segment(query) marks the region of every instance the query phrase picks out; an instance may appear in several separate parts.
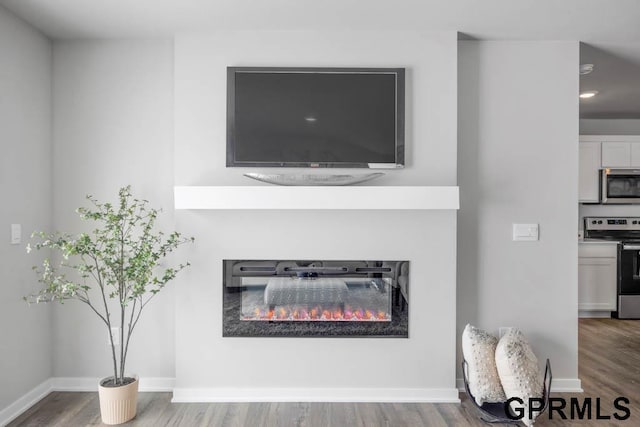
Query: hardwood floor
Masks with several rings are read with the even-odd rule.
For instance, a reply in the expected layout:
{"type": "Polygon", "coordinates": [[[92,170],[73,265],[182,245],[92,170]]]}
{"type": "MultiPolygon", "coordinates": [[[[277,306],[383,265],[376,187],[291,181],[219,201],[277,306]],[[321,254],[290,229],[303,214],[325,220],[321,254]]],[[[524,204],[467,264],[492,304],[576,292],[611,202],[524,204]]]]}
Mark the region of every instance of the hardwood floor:
{"type": "MultiPolygon", "coordinates": [[[[252,427],[289,426],[311,427],[320,426],[406,427],[423,426],[487,426],[477,418],[479,414],[463,393],[461,404],[361,403],[170,403],[171,393],[140,393],[137,417],[125,426],[248,426],[252,427]]],[[[640,426],[640,321],[607,319],[580,319],[579,324],[579,373],[585,393],[578,394],[553,393],[551,397],[577,398],[582,405],[585,398],[592,398],[591,420],[561,420],[557,411],[550,420],[548,411],[541,416],[535,426],[640,426]],[[613,407],[613,400],[621,396],[629,398],[630,419],[619,421],[612,417],[614,412],[623,413],[613,407]],[[611,419],[596,419],[596,398],[600,398],[600,416],[611,416],[611,419]]],[[[53,392],[12,422],[9,426],[84,426],[101,425],[97,393],[53,392]]],[[[564,412],[569,417],[570,413],[568,408],[564,412]]]]}

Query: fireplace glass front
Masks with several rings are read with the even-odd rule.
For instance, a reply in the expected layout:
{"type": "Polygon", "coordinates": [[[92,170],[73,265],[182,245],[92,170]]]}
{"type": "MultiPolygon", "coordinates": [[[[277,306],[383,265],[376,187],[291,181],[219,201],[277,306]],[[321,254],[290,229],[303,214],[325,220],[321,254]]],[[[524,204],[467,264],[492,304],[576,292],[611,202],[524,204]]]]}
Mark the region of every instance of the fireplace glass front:
{"type": "Polygon", "coordinates": [[[330,336],[365,336],[408,337],[408,301],[409,261],[319,260],[223,260],[223,336],[288,336],[297,337],[330,336]]]}

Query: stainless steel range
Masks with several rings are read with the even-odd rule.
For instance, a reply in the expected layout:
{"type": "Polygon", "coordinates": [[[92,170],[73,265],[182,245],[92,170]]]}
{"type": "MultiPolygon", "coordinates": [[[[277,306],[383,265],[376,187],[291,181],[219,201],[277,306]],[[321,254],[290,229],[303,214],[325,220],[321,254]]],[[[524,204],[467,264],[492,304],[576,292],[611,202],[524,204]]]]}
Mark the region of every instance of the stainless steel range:
{"type": "Polygon", "coordinates": [[[640,319],[640,217],[584,217],[584,237],[591,239],[601,239],[618,241],[617,272],[617,308],[616,317],[623,319],[640,319]]]}

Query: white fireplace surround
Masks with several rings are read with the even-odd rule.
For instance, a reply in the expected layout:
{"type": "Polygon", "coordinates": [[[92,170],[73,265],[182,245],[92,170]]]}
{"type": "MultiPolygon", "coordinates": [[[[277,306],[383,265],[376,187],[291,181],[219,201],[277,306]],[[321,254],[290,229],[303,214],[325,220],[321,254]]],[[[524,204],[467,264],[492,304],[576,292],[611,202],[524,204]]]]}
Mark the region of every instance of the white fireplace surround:
{"type": "Polygon", "coordinates": [[[341,186],[331,187],[297,186],[293,187],[285,186],[176,186],[174,189],[175,209],[247,209],[258,210],[262,209],[311,210],[371,209],[384,210],[428,210],[459,209],[459,188],[455,186],[341,186]]]}
{"type": "MultiPolygon", "coordinates": [[[[459,208],[459,186],[318,186],[233,185],[229,186],[174,186],[175,206],[181,229],[208,230],[214,240],[200,240],[199,259],[195,255],[193,265],[200,266],[189,271],[188,292],[178,295],[178,330],[187,330],[195,325],[209,325],[210,330],[217,331],[221,320],[197,304],[193,295],[221,305],[221,295],[210,286],[211,278],[223,274],[211,260],[240,256],[257,259],[268,253],[275,257],[290,258],[292,248],[302,256],[337,258],[352,257],[354,253],[389,257],[409,254],[416,267],[412,274],[430,285],[417,287],[413,296],[424,301],[449,301],[456,288],[452,285],[450,268],[440,268],[455,250],[455,239],[451,239],[448,226],[455,222],[455,213],[459,208]],[[313,245],[297,241],[292,233],[280,233],[286,229],[301,229],[310,224],[317,228],[313,245]],[[371,230],[385,225],[392,231],[372,234],[371,230]],[[251,238],[252,244],[237,238],[238,230],[251,238]],[[403,246],[391,245],[398,236],[403,236],[403,246]],[[277,246],[271,243],[276,236],[280,242],[277,246]],[[424,246],[425,238],[434,244],[424,246]],[[362,216],[359,210],[369,211],[362,216]]],[[[455,368],[452,358],[455,348],[451,324],[435,334],[422,327],[446,316],[451,307],[449,303],[440,303],[433,310],[413,312],[411,321],[415,326],[408,340],[395,341],[391,347],[386,340],[337,338],[345,354],[384,352],[388,360],[406,358],[405,367],[412,366],[412,375],[405,372],[386,373],[373,381],[369,375],[373,362],[365,361],[339,366],[323,363],[322,349],[333,344],[335,339],[301,340],[286,338],[219,338],[215,332],[212,341],[202,342],[197,334],[182,333],[178,338],[177,373],[172,402],[260,401],[460,402],[455,384],[446,382],[455,368]],[[448,366],[433,376],[423,364],[434,338],[441,333],[449,337],[442,342],[444,350],[431,355],[435,363],[448,366]],[[217,366],[237,362],[249,370],[242,375],[231,375],[224,369],[201,369],[214,361],[217,366]],[[263,349],[259,365],[251,355],[257,344],[263,349]],[[288,375],[275,375],[286,364],[288,375]],[[304,354],[308,356],[289,358],[290,354],[304,354]],[[310,364],[316,367],[311,373],[306,369],[310,364]],[[267,372],[260,366],[273,366],[267,372]],[[307,382],[315,386],[299,386],[307,382]],[[194,362],[194,348],[198,356],[194,362]]]]}

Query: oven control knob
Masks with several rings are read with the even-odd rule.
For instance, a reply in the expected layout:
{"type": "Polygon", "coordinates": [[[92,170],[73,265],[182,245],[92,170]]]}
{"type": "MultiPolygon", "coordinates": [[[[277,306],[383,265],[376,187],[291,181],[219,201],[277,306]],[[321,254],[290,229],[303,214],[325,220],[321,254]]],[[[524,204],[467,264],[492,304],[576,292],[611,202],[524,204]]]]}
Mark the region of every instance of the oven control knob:
{"type": "Polygon", "coordinates": [[[634,223],[634,225],[638,223],[638,221],[637,220],[633,220],[632,223],[633,225],[634,223]]]}
{"type": "Polygon", "coordinates": [[[597,224],[597,221],[596,220],[592,220],[592,224],[597,224]]]}
{"type": "Polygon", "coordinates": [[[602,220],[598,220],[598,224],[602,224],[604,222],[602,220]]]}

